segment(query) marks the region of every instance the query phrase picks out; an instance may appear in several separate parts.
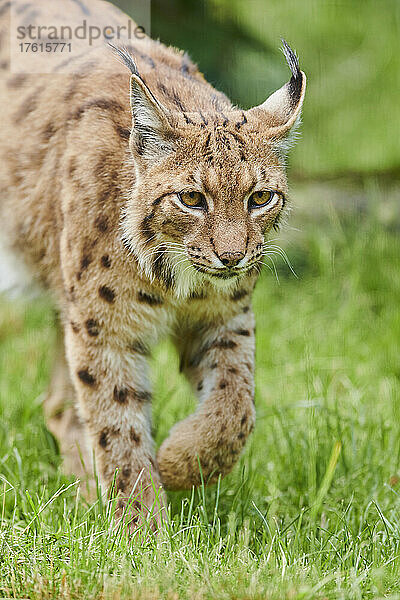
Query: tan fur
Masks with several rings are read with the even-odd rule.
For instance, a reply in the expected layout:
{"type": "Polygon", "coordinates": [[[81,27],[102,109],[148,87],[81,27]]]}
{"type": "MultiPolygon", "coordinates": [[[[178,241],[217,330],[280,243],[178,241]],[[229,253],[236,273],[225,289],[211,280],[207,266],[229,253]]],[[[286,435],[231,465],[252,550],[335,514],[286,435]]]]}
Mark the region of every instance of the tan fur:
{"type": "MultiPolygon", "coordinates": [[[[1,58],[3,69],[0,84],[2,123],[0,174],[0,212],[3,242],[54,297],[62,319],[66,357],[74,394],[61,359],[62,377],[46,403],[47,414],[67,453],[77,440],[87,463],[93,449],[99,475],[108,486],[118,468],[116,484],[122,498],[127,497],[141,474],[142,502],[149,507],[161,482],[167,488],[186,488],[200,483],[199,463],[205,482],[230,472],[254,426],[254,320],[251,308],[251,294],[258,275],[264,240],[284,211],[287,188],[281,151],[289,131],[299,115],[306,79],[300,74],[261,106],[245,112],[234,107],[225,96],[212,88],[185,54],[146,38],[127,47],[137,62],[137,72],[129,73],[107,46],[95,49],[76,61],[77,74],[18,75],[8,72],[8,10],[3,8],[1,58]],[[198,411],[174,427],[155,458],[150,429],[150,385],[147,373],[147,358],[154,344],[165,334],[171,335],[182,357],[182,367],[200,398],[198,411]],[[254,189],[279,191],[279,199],[271,209],[249,211],[246,199],[254,189]],[[182,206],[176,192],[202,190],[208,202],[208,212],[182,206]],[[236,277],[221,261],[243,256],[244,268],[236,267],[236,277]],[[71,411],[72,394],[79,409],[80,421],[71,411]],[[86,449],[82,422],[91,441],[86,449]]],[[[84,6],[99,19],[128,19],[106,3],[90,0],[84,6]]],[[[77,470],[79,457],[76,452],[72,467],[77,470]]]]}

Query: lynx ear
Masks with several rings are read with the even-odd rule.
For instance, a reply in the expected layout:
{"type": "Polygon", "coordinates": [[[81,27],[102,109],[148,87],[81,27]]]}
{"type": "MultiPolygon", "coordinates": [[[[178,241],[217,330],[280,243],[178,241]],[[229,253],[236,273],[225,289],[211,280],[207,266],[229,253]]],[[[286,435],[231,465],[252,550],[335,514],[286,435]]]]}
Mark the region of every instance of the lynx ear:
{"type": "Polygon", "coordinates": [[[131,146],[139,154],[149,158],[154,158],[162,154],[170,153],[173,149],[172,141],[173,133],[168,121],[167,113],[142,80],[138,75],[132,73],[130,83],[130,98],[133,121],[133,125],[131,137],[131,146]]]}
{"type": "Polygon", "coordinates": [[[247,111],[248,113],[256,115],[267,122],[271,134],[278,138],[284,136],[289,132],[299,119],[304,98],[306,86],[306,75],[300,70],[298,59],[294,52],[286,42],[282,39],[282,50],[292,73],[291,80],[274,93],[262,104],[247,111]]]}
{"type": "Polygon", "coordinates": [[[173,131],[168,120],[168,114],[165,108],[159,103],[138,73],[135,61],[126,48],[119,48],[109,44],[113,49],[121,60],[131,71],[130,86],[130,100],[132,116],[132,129],[130,141],[131,150],[144,158],[156,158],[173,150],[173,131]]]}

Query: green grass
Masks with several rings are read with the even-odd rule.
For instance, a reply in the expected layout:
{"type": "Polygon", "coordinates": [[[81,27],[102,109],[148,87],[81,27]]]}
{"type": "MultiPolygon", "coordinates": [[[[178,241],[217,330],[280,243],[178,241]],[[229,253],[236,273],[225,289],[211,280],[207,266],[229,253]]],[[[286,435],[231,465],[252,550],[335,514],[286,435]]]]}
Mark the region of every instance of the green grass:
{"type": "MultiPolygon", "coordinates": [[[[278,264],[280,285],[267,270],[257,287],[254,302],[257,318],[257,427],[238,466],[218,486],[189,493],[169,493],[170,521],[157,536],[142,530],[131,541],[120,531],[110,528],[110,506],[104,498],[89,506],[78,492],[78,485],[61,474],[57,445],[45,427],[40,404],[48,382],[54,335],[51,313],[42,302],[0,304],[0,598],[133,599],[243,600],[400,598],[400,361],[400,296],[398,192],[389,193],[372,183],[359,190],[318,186],[297,189],[297,209],[290,222],[292,227],[282,237],[299,279],[295,279],[283,263],[278,264]]],[[[159,444],[172,424],[194,407],[184,382],[170,366],[178,361],[167,344],[161,345],[154,360],[155,422],[159,444]]]]}

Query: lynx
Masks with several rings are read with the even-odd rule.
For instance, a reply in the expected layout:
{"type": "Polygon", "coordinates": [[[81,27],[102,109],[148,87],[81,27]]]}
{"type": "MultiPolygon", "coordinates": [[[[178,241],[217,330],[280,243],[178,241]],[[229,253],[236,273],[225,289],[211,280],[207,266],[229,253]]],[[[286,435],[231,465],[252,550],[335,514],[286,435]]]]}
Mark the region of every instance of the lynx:
{"type": "MultiPolygon", "coordinates": [[[[25,74],[11,72],[8,46],[10,2],[1,2],[1,75],[0,86],[2,122],[0,174],[1,272],[3,290],[22,272],[51,294],[60,316],[58,360],[44,407],[50,429],[59,438],[66,468],[78,475],[93,455],[103,486],[114,484],[123,511],[133,488],[141,491],[129,514],[134,521],[139,511],[150,510],[159,489],[183,489],[213,481],[231,471],[254,427],[254,321],[251,298],[270,231],[277,228],[288,206],[284,155],[300,114],[307,82],[294,53],[284,41],[283,51],[291,71],[291,80],[257,107],[242,111],[208,83],[186,54],[145,37],[124,43],[103,44],[74,59],[76,68],[73,73],[25,74]],[[151,392],[147,361],[154,345],[164,336],[170,336],[180,356],[181,368],[200,400],[196,412],[174,426],[155,456],[151,430],[151,392]]],[[[107,2],[63,0],[69,24],[92,15],[106,23],[126,22],[128,17],[107,2]]],[[[20,4],[21,16],[40,22],[40,5],[20,4]]],[[[46,2],[49,13],[61,4],[46,2]]]]}

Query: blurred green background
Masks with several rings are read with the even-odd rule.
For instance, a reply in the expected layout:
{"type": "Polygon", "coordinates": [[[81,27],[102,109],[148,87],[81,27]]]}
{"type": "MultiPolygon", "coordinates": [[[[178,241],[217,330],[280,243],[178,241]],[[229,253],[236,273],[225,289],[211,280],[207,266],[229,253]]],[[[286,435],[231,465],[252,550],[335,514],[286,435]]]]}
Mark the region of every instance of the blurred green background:
{"type": "MultiPolygon", "coordinates": [[[[400,175],[400,43],[400,0],[151,0],[151,36],[186,50],[211,82],[229,96],[233,102],[245,108],[258,104],[288,79],[289,73],[279,49],[282,36],[298,51],[302,67],[308,77],[308,89],[303,116],[303,139],[293,152],[291,162],[296,176],[307,178],[329,178],[339,176],[361,176],[377,172],[391,178],[400,175]]],[[[133,13],[134,4],[128,0],[114,2],[129,14],[133,13]]]]}

